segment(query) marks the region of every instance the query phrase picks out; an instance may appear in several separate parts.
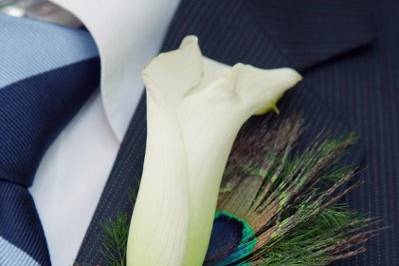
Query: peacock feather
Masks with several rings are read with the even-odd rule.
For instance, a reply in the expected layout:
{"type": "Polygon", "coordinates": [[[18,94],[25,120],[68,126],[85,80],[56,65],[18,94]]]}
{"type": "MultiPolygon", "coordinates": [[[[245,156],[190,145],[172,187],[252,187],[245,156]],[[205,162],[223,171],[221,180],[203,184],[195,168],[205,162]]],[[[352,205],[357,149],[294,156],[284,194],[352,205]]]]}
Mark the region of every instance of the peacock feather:
{"type": "MultiPolygon", "coordinates": [[[[271,266],[304,265],[308,266],[327,265],[334,261],[350,257],[366,251],[363,244],[377,233],[379,221],[372,218],[365,218],[352,211],[344,204],[339,201],[360,183],[352,181],[357,171],[356,167],[347,164],[350,147],[357,141],[354,134],[338,137],[332,137],[326,132],[321,132],[319,136],[304,145],[299,145],[303,133],[306,129],[300,115],[295,114],[288,116],[277,116],[270,115],[260,118],[253,118],[244,126],[236,140],[226,168],[219,196],[209,248],[204,265],[213,266],[242,265],[240,266],[266,265],[271,266]]],[[[103,253],[108,265],[120,266],[125,265],[126,245],[129,220],[125,213],[115,220],[107,223],[104,227],[105,236],[103,253]]]]}
{"type": "Polygon", "coordinates": [[[236,142],[226,169],[219,197],[218,210],[215,217],[214,228],[205,265],[327,265],[333,261],[349,257],[365,251],[363,244],[378,231],[371,228],[379,221],[373,219],[361,218],[338,201],[358,184],[347,185],[357,171],[354,167],[342,165],[348,150],[356,141],[355,134],[332,139],[321,135],[303,149],[298,149],[296,144],[303,132],[303,122],[299,115],[293,115],[283,119],[268,118],[255,120],[242,130],[236,142]]]}

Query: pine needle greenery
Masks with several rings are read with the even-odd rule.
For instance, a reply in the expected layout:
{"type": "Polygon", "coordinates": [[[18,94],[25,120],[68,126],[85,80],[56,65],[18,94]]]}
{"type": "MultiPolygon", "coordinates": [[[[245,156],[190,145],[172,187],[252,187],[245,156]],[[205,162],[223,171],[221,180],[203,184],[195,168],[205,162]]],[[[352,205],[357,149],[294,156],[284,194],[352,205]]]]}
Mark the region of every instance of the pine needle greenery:
{"type": "Polygon", "coordinates": [[[121,266],[126,264],[126,249],[130,222],[128,216],[125,214],[119,214],[115,220],[110,220],[106,222],[103,226],[103,231],[105,238],[102,250],[103,256],[106,262],[106,265],[113,266],[121,266]]]}
{"type": "MultiPolygon", "coordinates": [[[[222,214],[245,224],[245,228],[249,228],[240,242],[229,256],[213,258],[208,254],[204,265],[218,265],[312,266],[327,265],[334,261],[344,259],[366,251],[364,245],[366,241],[378,233],[380,221],[372,218],[365,218],[350,209],[340,201],[360,183],[354,180],[356,168],[343,163],[345,158],[349,156],[348,150],[356,141],[356,136],[352,134],[340,137],[331,137],[325,131],[300,149],[298,144],[304,130],[303,121],[298,114],[280,118],[270,115],[263,118],[250,120],[241,131],[234,145],[225,173],[219,196],[218,208],[216,216],[222,214]]],[[[104,224],[103,256],[107,264],[113,266],[125,266],[126,250],[129,221],[128,215],[122,214],[114,220],[104,224]]]]}

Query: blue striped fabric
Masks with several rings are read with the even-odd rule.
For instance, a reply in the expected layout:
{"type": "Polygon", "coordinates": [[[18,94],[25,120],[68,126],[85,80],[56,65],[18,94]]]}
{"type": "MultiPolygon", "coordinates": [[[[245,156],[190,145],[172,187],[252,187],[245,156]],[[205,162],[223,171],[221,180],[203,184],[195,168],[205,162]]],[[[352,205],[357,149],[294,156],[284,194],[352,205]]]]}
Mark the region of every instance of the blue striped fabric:
{"type": "Polygon", "coordinates": [[[35,205],[27,188],[31,185],[37,168],[46,149],[59,132],[79,109],[94,90],[98,87],[100,72],[99,62],[95,45],[88,34],[79,30],[74,30],[30,20],[0,17],[0,65],[1,69],[0,80],[0,254],[0,264],[5,266],[22,265],[51,265],[45,237],[35,205]]]}
{"type": "Polygon", "coordinates": [[[0,237],[0,265],[17,266],[23,265],[26,266],[39,266],[38,262],[26,253],[6,240],[4,238],[0,237]]]}
{"type": "Polygon", "coordinates": [[[70,64],[97,56],[98,54],[95,44],[88,32],[28,19],[21,19],[0,14],[0,88],[4,87],[14,82],[70,64]]]}

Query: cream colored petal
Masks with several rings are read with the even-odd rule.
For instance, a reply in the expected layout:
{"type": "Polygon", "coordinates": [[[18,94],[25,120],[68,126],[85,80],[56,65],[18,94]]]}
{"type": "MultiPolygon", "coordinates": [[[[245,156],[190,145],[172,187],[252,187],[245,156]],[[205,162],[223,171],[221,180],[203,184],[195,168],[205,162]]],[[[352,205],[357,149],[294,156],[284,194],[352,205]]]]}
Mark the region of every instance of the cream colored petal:
{"type": "Polygon", "coordinates": [[[143,173],[131,223],[128,242],[127,262],[129,266],[180,265],[183,261],[187,243],[189,220],[189,175],[187,157],[185,146],[176,109],[183,99],[185,94],[199,83],[202,75],[202,58],[196,37],[186,37],[178,50],[162,54],[152,60],[143,72],[143,77],[147,91],[147,119],[148,129],[146,153],[143,173]]]}
{"type": "Polygon", "coordinates": [[[244,101],[247,108],[252,108],[248,111],[252,114],[262,112],[260,111],[266,112],[274,109],[277,102],[283,95],[285,91],[286,91],[302,80],[302,76],[298,72],[291,68],[283,68],[267,70],[254,67],[250,65],[238,64],[233,67],[232,75],[236,88],[237,93],[239,94],[242,101],[244,101]]]}
{"type": "Polygon", "coordinates": [[[183,41],[179,49],[169,52],[161,54],[152,60],[148,66],[143,70],[143,77],[146,83],[150,83],[152,87],[148,88],[155,98],[156,102],[161,97],[167,102],[174,106],[179,103],[187,92],[195,87],[200,83],[203,72],[203,61],[201,52],[198,45],[198,39],[194,36],[188,36],[183,41]]]}
{"type": "Polygon", "coordinates": [[[180,265],[183,260],[187,244],[189,216],[189,193],[187,159],[186,152],[178,123],[177,117],[172,109],[165,108],[153,102],[151,95],[147,96],[148,109],[147,113],[148,129],[146,152],[143,173],[134,209],[129,232],[127,251],[127,266],[153,266],[158,265],[173,266],[180,265]]]}
{"type": "Polygon", "coordinates": [[[205,88],[209,85],[220,79],[225,76],[229,73],[231,72],[231,66],[221,63],[206,57],[203,57],[203,74],[200,82],[196,88],[189,93],[195,93],[205,88]]]}
{"type": "Polygon", "coordinates": [[[189,266],[202,265],[209,242],[217,200],[218,193],[224,169],[235,138],[243,123],[262,106],[274,105],[284,92],[297,83],[301,78],[297,72],[291,69],[263,70],[245,65],[239,64],[213,82],[196,93],[185,98],[178,111],[188,158],[190,177],[189,183],[190,187],[190,216],[188,245],[184,265],[189,266]]]}

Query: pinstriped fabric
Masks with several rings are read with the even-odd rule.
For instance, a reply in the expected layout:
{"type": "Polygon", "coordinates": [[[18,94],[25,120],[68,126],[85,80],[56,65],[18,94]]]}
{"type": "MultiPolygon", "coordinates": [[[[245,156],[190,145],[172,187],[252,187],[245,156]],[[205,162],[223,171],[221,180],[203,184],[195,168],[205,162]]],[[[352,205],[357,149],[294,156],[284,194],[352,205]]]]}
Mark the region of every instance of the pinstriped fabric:
{"type": "Polygon", "coordinates": [[[36,261],[31,257],[23,251],[17,247],[13,245],[6,240],[4,238],[0,237],[0,265],[15,266],[40,266],[37,261],[36,261]]]}
{"type": "Polygon", "coordinates": [[[368,245],[368,252],[348,262],[342,262],[342,265],[399,265],[399,235],[398,226],[399,204],[397,195],[399,190],[398,178],[399,174],[399,122],[398,118],[399,88],[398,72],[396,67],[399,61],[394,61],[396,53],[383,45],[380,35],[374,47],[351,57],[346,57],[322,68],[316,69],[308,73],[308,81],[315,85],[314,93],[319,94],[322,100],[328,100],[335,110],[344,115],[349,123],[356,126],[357,130],[362,136],[366,152],[366,168],[361,175],[366,183],[350,196],[349,201],[352,207],[370,215],[383,218],[386,226],[390,227],[380,233],[368,245]]]}
{"type": "Polygon", "coordinates": [[[202,51],[205,55],[231,65],[238,62],[255,64],[257,66],[270,68],[288,64],[283,54],[279,52],[273,41],[262,31],[258,30],[258,26],[254,21],[251,15],[248,11],[249,7],[246,2],[241,0],[227,1],[190,1],[184,0],[180,8],[172,23],[171,31],[167,36],[162,50],[169,50],[178,47],[180,40],[189,34],[196,34],[199,38],[202,51]],[[248,55],[248,51],[254,51],[260,59],[255,62],[248,55]]]}
{"type": "MultiPolygon", "coordinates": [[[[384,0],[382,1],[373,1],[374,21],[377,35],[373,44],[340,56],[326,64],[307,70],[304,82],[311,93],[330,105],[336,113],[344,117],[348,124],[353,126],[362,138],[365,152],[365,168],[361,173],[361,178],[366,182],[347,198],[351,207],[369,215],[382,218],[386,228],[367,244],[368,252],[347,261],[342,261],[336,265],[399,265],[399,203],[398,199],[399,185],[399,121],[398,116],[399,106],[399,55],[398,51],[399,39],[399,5],[397,1],[384,0]]],[[[360,4],[357,8],[364,8],[360,4]]]]}
{"type": "Polygon", "coordinates": [[[51,265],[45,237],[34,202],[28,190],[40,161],[47,148],[58,133],[73,116],[97,87],[99,82],[99,62],[95,46],[87,35],[82,36],[82,32],[78,30],[68,30],[64,28],[45,24],[36,24],[27,20],[6,19],[0,18],[4,22],[0,31],[0,40],[8,40],[1,43],[0,58],[7,60],[0,63],[1,70],[6,73],[2,80],[4,87],[0,87],[0,218],[1,256],[0,260],[1,264],[6,266],[21,265],[51,265]],[[55,51],[47,51],[52,48],[44,46],[26,48],[27,51],[40,51],[40,53],[18,54],[18,50],[13,50],[12,43],[16,43],[24,37],[28,38],[14,47],[33,45],[46,42],[49,36],[59,39],[67,38],[70,46],[82,42],[89,43],[71,49],[66,43],[53,47],[55,51]],[[26,32],[30,34],[15,37],[6,33],[14,29],[19,33],[26,32]],[[48,57],[42,58],[43,62],[38,64],[35,70],[35,62],[39,61],[36,57],[46,53],[48,57]],[[28,42],[32,36],[36,41],[28,42]],[[4,69],[11,66],[12,70],[4,69]],[[13,83],[14,78],[20,79],[13,83]]]}
{"type": "MultiPolygon", "coordinates": [[[[183,0],[171,25],[163,47],[163,51],[174,49],[178,46],[182,38],[189,34],[194,34],[199,37],[201,48],[205,55],[219,61],[229,64],[240,62],[249,63],[259,67],[268,68],[290,66],[287,54],[283,53],[272,38],[254,18],[248,2],[243,0],[221,0],[217,1],[209,0],[183,0]]],[[[145,100],[143,99],[131,122],[113,169],[105,188],[76,260],[76,265],[104,265],[102,255],[102,224],[109,219],[115,218],[119,212],[133,213],[128,191],[137,189],[141,173],[144,156],[146,127],[145,116],[145,100]]],[[[309,124],[307,133],[302,140],[304,145],[323,129],[327,129],[333,134],[337,134],[351,130],[328,104],[319,101],[318,97],[312,93],[307,84],[289,92],[281,104],[282,111],[288,113],[296,111],[302,112],[309,124]]],[[[352,154],[356,160],[360,160],[360,150],[352,154]]]]}
{"type": "Polygon", "coordinates": [[[260,24],[274,40],[278,46],[279,50],[286,54],[292,66],[302,68],[311,66],[358,47],[369,43],[374,37],[374,28],[369,0],[344,0],[326,1],[322,2],[315,0],[304,0],[300,1],[290,0],[250,0],[252,4],[251,10],[260,24]]]}

